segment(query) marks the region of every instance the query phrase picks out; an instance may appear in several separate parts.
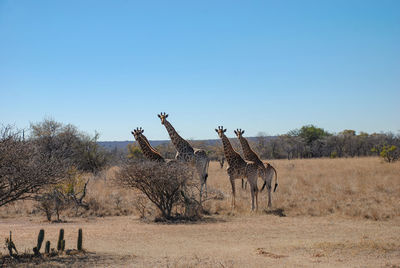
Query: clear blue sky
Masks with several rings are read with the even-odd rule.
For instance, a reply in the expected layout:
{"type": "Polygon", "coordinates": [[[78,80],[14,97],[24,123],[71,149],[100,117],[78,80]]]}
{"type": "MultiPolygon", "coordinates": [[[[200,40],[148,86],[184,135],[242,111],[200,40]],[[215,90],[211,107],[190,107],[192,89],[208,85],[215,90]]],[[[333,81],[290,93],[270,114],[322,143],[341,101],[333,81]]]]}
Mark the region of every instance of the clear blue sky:
{"type": "Polygon", "coordinates": [[[219,138],[214,130],[219,125],[226,127],[232,137],[234,128],[243,128],[250,137],[262,132],[270,135],[281,134],[306,124],[314,124],[329,131],[338,132],[344,129],[371,132],[400,131],[400,1],[339,1],[214,1],[16,1],[0,0],[0,124],[14,124],[20,128],[27,128],[30,122],[37,122],[49,117],[64,123],[71,123],[92,135],[96,129],[101,135],[100,140],[132,140],[131,130],[138,126],[144,127],[148,139],[167,139],[168,135],[157,116],[159,112],[167,112],[171,122],[184,138],[200,139],[219,138]]]}

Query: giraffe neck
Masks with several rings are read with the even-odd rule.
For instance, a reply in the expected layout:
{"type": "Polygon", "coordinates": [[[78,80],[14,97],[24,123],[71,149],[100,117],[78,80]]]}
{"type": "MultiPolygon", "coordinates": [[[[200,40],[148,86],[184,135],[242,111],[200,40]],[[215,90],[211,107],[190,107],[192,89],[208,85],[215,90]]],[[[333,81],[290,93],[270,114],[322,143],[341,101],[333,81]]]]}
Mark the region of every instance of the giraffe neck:
{"type": "Polygon", "coordinates": [[[194,153],[194,149],[193,148],[188,142],[179,135],[171,124],[166,120],[164,120],[164,125],[166,128],[173,144],[176,149],[179,153],[188,153],[192,154],[194,153]]]}
{"type": "Polygon", "coordinates": [[[156,153],[156,154],[161,156],[161,155],[156,149],[152,147],[146,136],[145,136],[142,134],[141,136],[142,138],[146,143],[148,147],[152,152],[156,153]]]}
{"type": "Polygon", "coordinates": [[[148,139],[143,136],[137,140],[142,151],[146,158],[152,160],[163,160],[163,157],[156,151],[152,148],[148,142],[146,142],[147,140],[148,139]]]}
{"type": "Polygon", "coordinates": [[[224,134],[221,139],[222,139],[223,146],[225,157],[229,165],[231,165],[236,161],[244,161],[241,157],[233,148],[229,140],[226,136],[225,134],[224,134]]]}
{"type": "Polygon", "coordinates": [[[147,137],[142,134],[141,137],[148,145],[151,149],[155,150],[150,144],[150,143],[147,138],[147,137]]]}
{"type": "Polygon", "coordinates": [[[252,161],[258,164],[262,163],[262,162],[255,152],[251,149],[248,142],[244,137],[240,136],[240,138],[239,139],[242,147],[244,158],[245,160],[252,161]]]}

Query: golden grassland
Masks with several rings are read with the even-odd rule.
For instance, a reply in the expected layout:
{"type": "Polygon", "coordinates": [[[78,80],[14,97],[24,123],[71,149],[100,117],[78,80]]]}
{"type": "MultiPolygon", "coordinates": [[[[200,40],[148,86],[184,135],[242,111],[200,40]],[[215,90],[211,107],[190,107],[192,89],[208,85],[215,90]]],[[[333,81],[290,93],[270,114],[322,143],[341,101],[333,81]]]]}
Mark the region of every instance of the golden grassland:
{"type": "MultiPolygon", "coordinates": [[[[285,160],[276,160],[269,162],[278,170],[278,187],[277,192],[273,194],[273,209],[280,209],[289,216],[323,216],[332,214],[352,217],[379,220],[391,219],[400,215],[400,167],[400,163],[388,164],[377,158],[344,158],[340,159],[317,159],[285,160]]],[[[219,169],[216,163],[212,163],[209,182],[210,186],[223,191],[229,199],[231,190],[225,170],[219,169]]],[[[238,212],[243,213],[247,212],[250,206],[250,194],[245,191],[239,191],[238,212]]],[[[267,203],[265,190],[260,195],[259,205],[261,209],[265,209],[267,203]]],[[[221,207],[225,210],[229,210],[229,202],[221,207]]],[[[241,184],[238,180],[235,187],[240,188],[241,184]]]]}
{"type": "Polygon", "coordinates": [[[216,161],[211,163],[208,184],[210,190],[217,189],[224,194],[225,200],[208,200],[205,205],[210,214],[203,222],[188,224],[168,224],[146,223],[138,219],[134,206],[135,195],[130,189],[122,189],[113,183],[112,178],[116,168],[111,169],[91,181],[87,198],[94,208],[82,217],[68,217],[65,223],[46,223],[43,216],[32,215],[32,204],[22,202],[0,209],[0,235],[4,238],[13,230],[15,243],[20,251],[29,250],[35,245],[38,231],[43,227],[46,231],[46,238],[55,243],[59,228],[65,228],[67,248],[75,248],[77,229],[84,228],[84,248],[96,254],[89,254],[83,257],[64,257],[41,264],[52,266],[87,266],[186,267],[264,267],[268,266],[289,267],[308,267],[312,266],[333,267],[400,267],[400,163],[387,164],[376,158],[332,159],[274,160],[270,162],[277,170],[279,186],[272,198],[272,211],[266,210],[266,191],[260,193],[258,212],[250,212],[250,191],[241,189],[240,181],[236,181],[237,193],[237,210],[232,214],[230,208],[231,188],[225,169],[221,169],[216,161]]]}

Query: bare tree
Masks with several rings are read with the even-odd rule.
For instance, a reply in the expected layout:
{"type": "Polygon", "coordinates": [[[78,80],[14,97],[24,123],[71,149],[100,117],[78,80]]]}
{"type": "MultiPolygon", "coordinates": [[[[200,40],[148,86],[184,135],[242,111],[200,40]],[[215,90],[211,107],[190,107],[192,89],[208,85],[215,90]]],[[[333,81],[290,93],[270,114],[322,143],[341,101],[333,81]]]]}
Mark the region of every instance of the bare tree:
{"type": "Polygon", "coordinates": [[[0,128],[0,206],[19,200],[30,198],[34,197],[40,190],[47,186],[56,184],[61,180],[65,173],[66,169],[63,161],[51,155],[42,153],[31,141],[25,141],[19,131],[15,130],[12,126],[4,126],[0,128]]]}

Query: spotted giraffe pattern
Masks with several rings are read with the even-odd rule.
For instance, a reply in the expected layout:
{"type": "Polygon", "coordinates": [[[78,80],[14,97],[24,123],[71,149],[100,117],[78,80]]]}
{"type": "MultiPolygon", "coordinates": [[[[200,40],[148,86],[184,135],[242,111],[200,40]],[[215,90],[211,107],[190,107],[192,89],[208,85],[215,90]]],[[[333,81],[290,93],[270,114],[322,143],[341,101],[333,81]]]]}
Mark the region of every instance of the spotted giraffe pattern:
{"type": "Polygon", "coordinates": [[[232,201],[231,206],[233,210],[235,206],[235,179],[247,179],[250,185],[251,195],[252,201],[251,210],[258,209],[258,196],[257,177],[258,167],[256,163],[249,161],[245,161],[233,148],[229,140],[225,135],[226,129],[219,125],[218,129],[215,129],[221,139],[223,144],[223,148],[225,157],[228,164],[227,171],[232,188],[232,201]]]}
{"type": "Polygon", "coordinates": [[[135,138],[135,139],[138,143],[143,153],[146,158],[147,159],[152,161],[165,162],[165,160],[161,155],[161,154],[154,149],[150,144],[147,139],[143,134],[144,130],[141,128],[136,128],[135,130],[131,132],[135,138]]]}
{"type": "Polygon", "coordinates": [[[278,184],[277,181],[277,173],[274,167],[267,162],[266,167],[259,157],[251,148],[247,140],[243,136],[244,130],[238,129],[234,131],[240,142],[245,160],[251,161],[257,164],[258,168],[258,176],[261,177],[264,182],[263,186],[261,190],[262,191],[266,185],[267,186],[268,192],[268,207],[272,207],[271,196],[271,184],[274,173],[275,173],[275,182],[274,193],[278,184]]]}
{"type": "Polygon", "coordinates": [[[189,142],[182,138],[168,120],[167,121],[168,114],[164,113],[161,113],[157,115],[161,119],[161,124],[164,125],[177,152],[175,159],[188,163],[195,167],[197,173],[199,177],[201,186],[200,189],[200,203],[202,198],[203,186],[205,189],[205,193],[207,196],[207,186],[206,182],[208,177],[208,172],[209,160],[206,153],[203,149],[197,149],[192,147],[189,142]]]}

